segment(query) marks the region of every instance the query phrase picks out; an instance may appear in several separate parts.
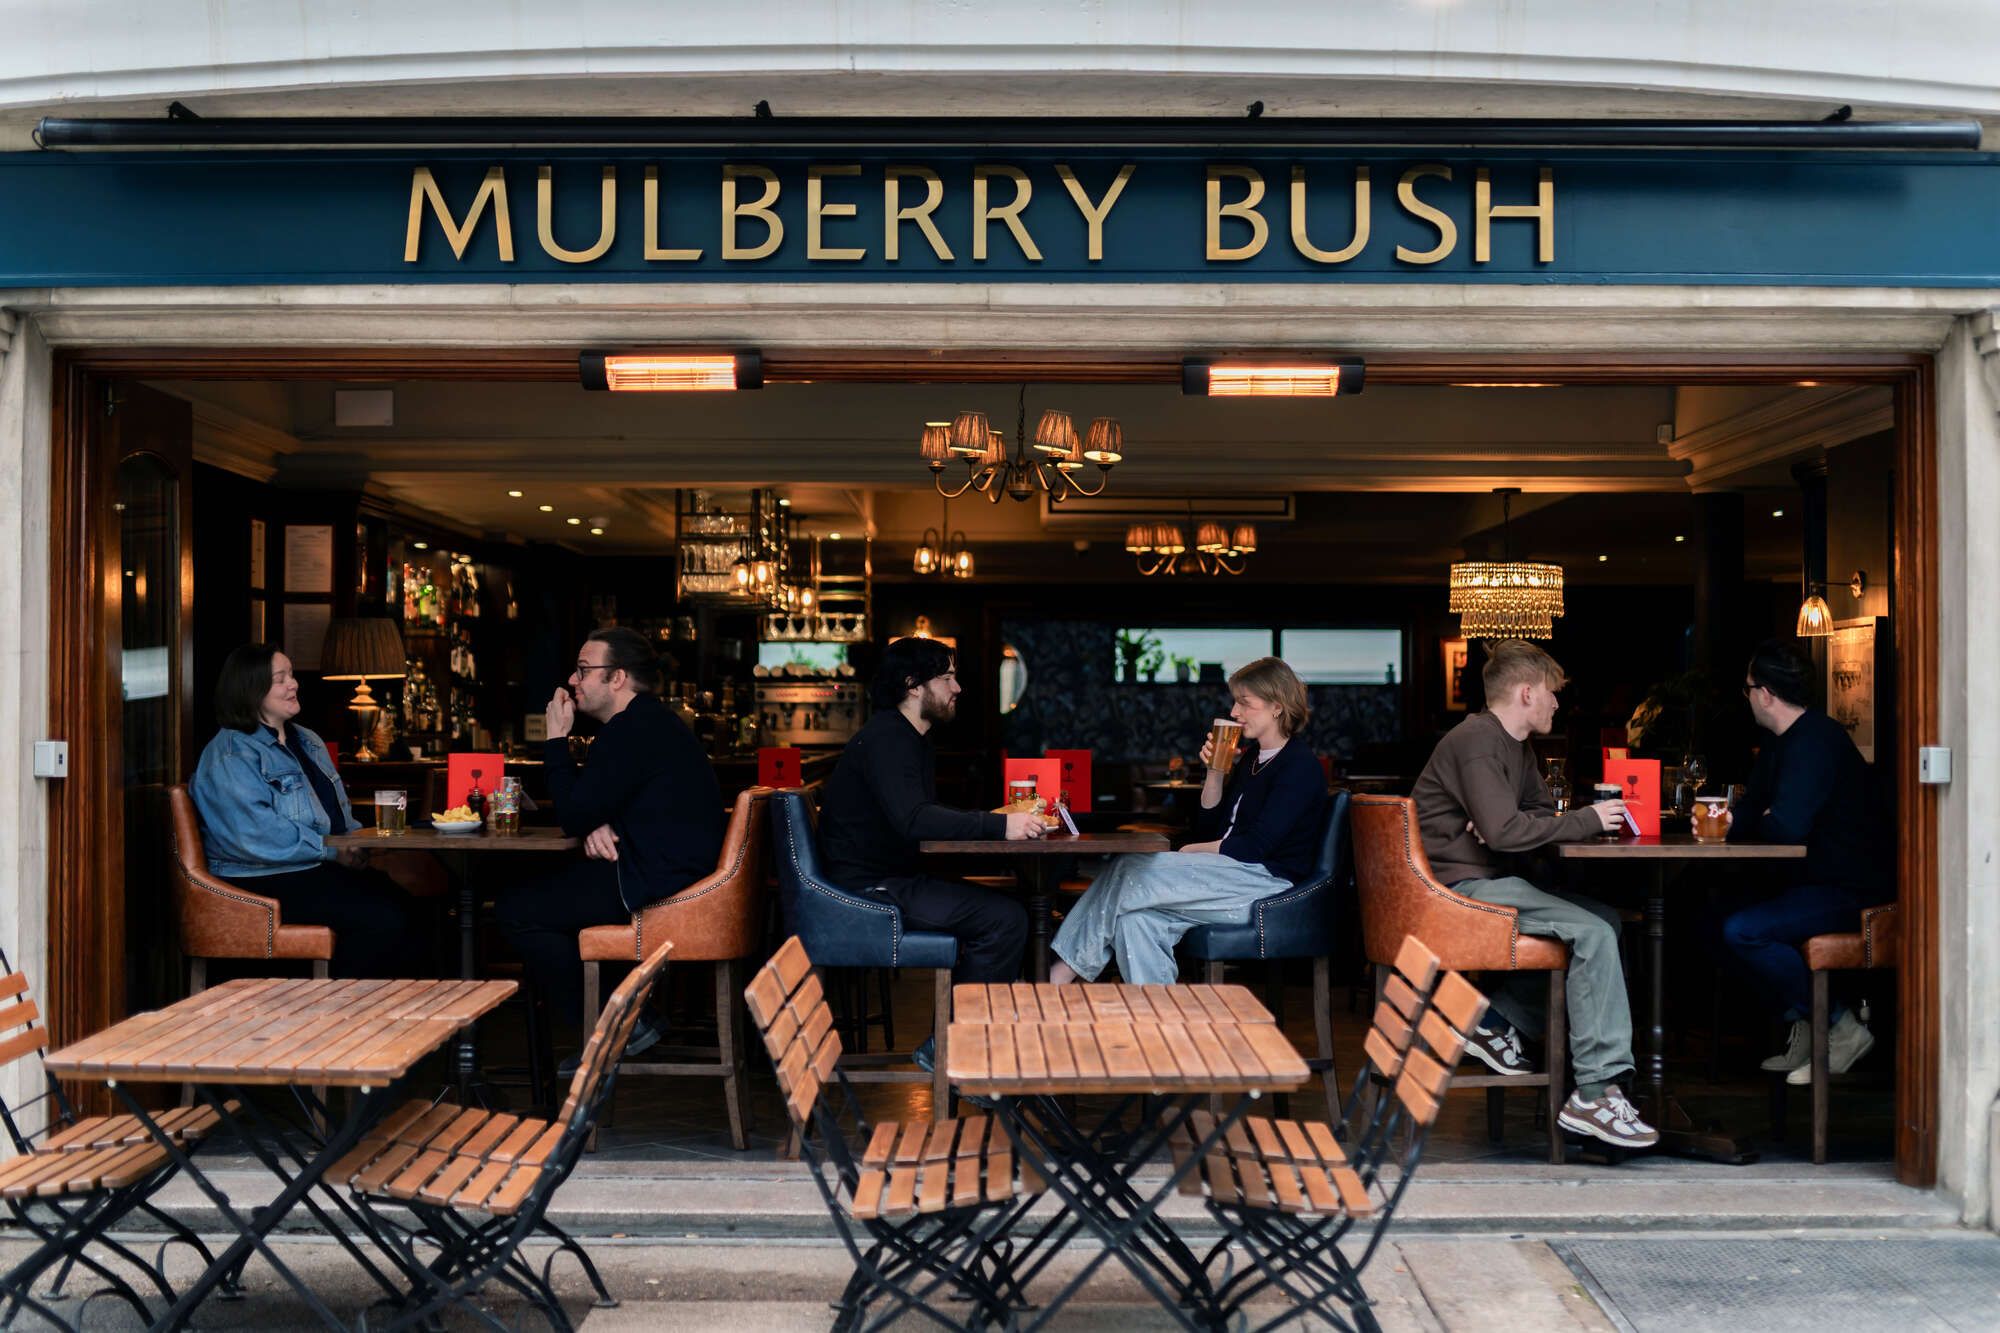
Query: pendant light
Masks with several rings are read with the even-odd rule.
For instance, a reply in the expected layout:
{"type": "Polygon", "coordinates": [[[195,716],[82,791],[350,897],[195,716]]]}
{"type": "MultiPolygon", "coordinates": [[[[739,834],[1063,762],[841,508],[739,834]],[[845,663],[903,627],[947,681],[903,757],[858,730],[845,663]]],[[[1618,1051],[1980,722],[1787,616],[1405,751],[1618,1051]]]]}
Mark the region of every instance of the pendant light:
{"type": "Polygon", "coordinates": [[[1511,557],[1511,497],[1519,488],[1495,488],[1503,503],[1503,560],[1454,562],[1449,573],[1449,610],[1461,616],[1460,634],[1465,638],[1491,639],[1504,638],[1551,639],[1554,619],[1564,615],[1564,575],[1561,565],[1514,561],[1511,557]]]}

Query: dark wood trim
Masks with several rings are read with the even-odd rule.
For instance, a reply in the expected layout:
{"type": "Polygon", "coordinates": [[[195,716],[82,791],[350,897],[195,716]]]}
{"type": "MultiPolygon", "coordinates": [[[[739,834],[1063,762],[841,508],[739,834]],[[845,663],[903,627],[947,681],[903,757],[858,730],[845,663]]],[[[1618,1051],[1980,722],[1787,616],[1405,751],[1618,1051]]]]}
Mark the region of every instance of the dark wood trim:
{"type": "MultiPolygon", "coordinates": [[[[56,789],[50,827],[52,1024],[58,1041],[88,1031],[120,1012],[119,971],[101,965],[124,949],[112,887],[123,884],[117,842],[98,836],[109,814],[83,773],[116,771],[118,722],[94,716],[88,700],[115,698],[91,605],[93,580],[102,578],[110,494],[92,469],[104,466],[90,447],[98,436],[88,412],[92,384],[106,378],[514,381],[562,382],[576,379],[575,349],[113,349],[67,351],[57,355],[52,543],[51,734],[72,739],[72,779],[56,789]],[[104,514],[86,510],[91,495],[102,497],[104,514]]],[[[1935,791],[1916,783],[1915,745],[1938,734],[1938,644],[1935,415],[1932,360],[1915,354],[1752,355],[1720,353],[1651,358],[1616,354],[1510,356],[1379,353],[1367,357],[1369,383],[1427,385],[1489,381],[1576,384],[1774,384],[1800,380],[1893,386],[1897,394],[1899,450],[1894,570],[1899,654],[1894,697],[1905,739],[1895,760],[1900,796],[1898,876],[1905,913],[1897,1083],[1897,1171],[1905,1183],[1929,1187],[1936,1175],[1937,1082],[1940,1065],[1937,807],[1935,791]]],[[[916,349],[847,354],[766,352],[767,381],[1161,383],[1178,381],[1179,355],[978,353],[955,349],[945,357],[916,349]]]]}
{"type": "Polygon", "coordinates": [[[1896,392],[1898,453],[1893,561],[1897,653],[1894,694],[1897,711],[1898,860],[1903,948],[1898,980],[1899,1018],[1896,1087],[1896,1160],[1898,1179],[1908,1185],[1927,1188],[1936,1183],[1938,1093],[1941,1053],[1938,809],[1938,789],[1918,782],[1917,749],[1939,736],[1939,650],[1937,468],[1934,368],[1928,361],[1903,379],[1896,392]]]}

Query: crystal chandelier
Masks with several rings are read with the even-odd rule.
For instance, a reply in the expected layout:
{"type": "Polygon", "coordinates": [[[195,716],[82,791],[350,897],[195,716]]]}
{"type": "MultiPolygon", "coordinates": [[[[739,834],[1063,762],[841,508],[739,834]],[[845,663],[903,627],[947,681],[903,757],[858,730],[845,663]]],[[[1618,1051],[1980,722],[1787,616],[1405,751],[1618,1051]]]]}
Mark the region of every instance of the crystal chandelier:
{"type": "Polygon", "coordinates": [[[1043,411],[1030,444],[1025,433],[1025,383],[1019,393],[1014,450],[1010,458],[1003,436],[990,428],[987,414],[975,411],[960,412],[951,422],[926,421],[920,439],[920,451],[940,494],[952,499],[973,489],[995,504],[1003,493],[1019,501],[1027,501],[1039,491],[1047,493],[1053,505],[1071,497],[1093,497],[1103,493],[1110,468],[1123,458],[1122,426],[1109,417],[1092,420],[1081,438],[1069,413],[1056,410],[1043,411]],[[965,479],[954,489],[948,489],[942,477],[953,460],[965,465],[965,479]],[[1100,474],[1095,490],[1077,480],[1087,463],[1096,465],[1100,474]]]}
{"type": "Polygon", "coordinates": [[[1206,520],[1197,525],[1192,558],[1181,526],[1169,522],[1132,524],[1127,531],[1124,548],[1133,555],[1139,572],[1144,576],[1180,573],[1241,576],[1248,567],[1244,558],[1258,549],[1255,526],[1247,523],[1230,526],[1206,520]]]}
{"type": "Polygon", "coordinates": [[[1493,639],[1506,638],[1551,639],[1554,619],[1564,614],[1564,570],[1557,564],[1512,561],[1510,539],[1511,497],[1519,488],[1497,488],[1503,508],[1503,561],[1454,562],[1449,573],[1449,610],[1461,616],[1460,633],[1463,638],[1493,639]]]}

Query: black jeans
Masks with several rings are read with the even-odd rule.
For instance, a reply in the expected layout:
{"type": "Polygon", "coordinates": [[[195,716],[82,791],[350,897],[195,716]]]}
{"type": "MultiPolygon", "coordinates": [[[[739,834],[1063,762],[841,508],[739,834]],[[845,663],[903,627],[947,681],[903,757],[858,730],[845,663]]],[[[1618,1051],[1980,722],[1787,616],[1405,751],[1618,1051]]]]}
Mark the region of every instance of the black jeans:
{"type": "Polygon", "coordinates": [[[228,882],[279,901],[282,923],[328,926],[335,932],[331,974],[342,977],[397,978],[418,976],[426,971],[427,941],[418,920],[417,906],[397,882],[378,871],[326,861],[305,870],[270,875],[232,878],[228,882]]]}
{"type": "Polygon", "coordinates": [[[632,919],[620,896],[616,868],[613,862],[586,859],[574,862],[549,875],[518,883],[502,891],[496,905],[497,923],[524,962],[530,983],[542,994],[555,1016],[574,1025],[582,1021],[582,966],[577,936],[587,926],[626,924],[632,919]]]}
{"type": "Polygon", "coordinates": [[[965,882],[924,877],[885,880],[872,892],[893,902],[901,912],[904,931],[949,933],[959,941],[958,961],[952,973],[955,983],[998,983],[1018,981],[1030,923],[1024,906],[1007,895],[965,882]]]}

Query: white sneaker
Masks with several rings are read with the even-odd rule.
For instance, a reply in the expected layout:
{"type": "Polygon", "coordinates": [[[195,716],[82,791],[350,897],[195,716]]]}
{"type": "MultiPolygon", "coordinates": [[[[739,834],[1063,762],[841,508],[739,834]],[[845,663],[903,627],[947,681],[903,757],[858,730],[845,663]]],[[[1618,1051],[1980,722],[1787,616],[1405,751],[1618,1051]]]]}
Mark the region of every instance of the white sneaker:
{"type": "MultiPolygon", "coordinates": [[[[1849,1010],[1832,1028],[1829,1034],[1828,1068],[1830,1074],[1844,1074],[1873,1048],[1874,1042],[1872,1034],[1853,1012],[1849,1010]]],[[[1809,1062],[1787,1074],[1787,1084],[1801,1086],[1810,1084],[1812,1071],[1809,1062]]]]}
{"type": "Polygon", "coordinates": [[[1580,1089],[1572,1092],[1559,1113],[1558,1124],[1571,1132],[1588,1135],[1617,1146],[1634,1149],[1651,1148],[1658,1143],[1659,1133],[1640,1118],[1635,1108],[1616,1085],[1609,1085],[1601,1098],[1589,1101],[1583,1100],[1580,1089]]]}
{"type": "Polygon", "coordinates": [[[1787,1072],[1807,1066],[1810,1062],[1811,1052],[1810,1024],[1803,1020],[1795,1020],[1791,1025],[1786,1047],[1782,1053],[1764,1059],[1761,1063],[1762,1070],[1772,1072],[1787,1072]]]}
{"type": "Polygon", "coordinates": [[[1484,1026],[1475,1026],[1464,1048],[1464,1054],[1478,1059],[1498,1074],[1512,1076],[1531,1074],[1535,1071],[1525,1056],[1518,1031],[1503,1020],[1496,1020],[1498,1027],[1492,1030],[1484,1026]]]}

